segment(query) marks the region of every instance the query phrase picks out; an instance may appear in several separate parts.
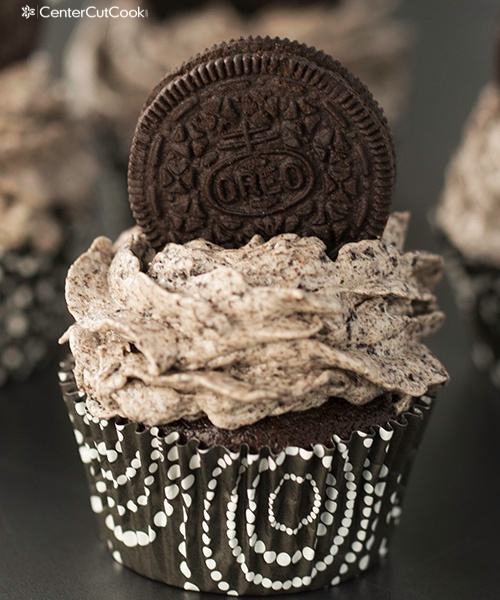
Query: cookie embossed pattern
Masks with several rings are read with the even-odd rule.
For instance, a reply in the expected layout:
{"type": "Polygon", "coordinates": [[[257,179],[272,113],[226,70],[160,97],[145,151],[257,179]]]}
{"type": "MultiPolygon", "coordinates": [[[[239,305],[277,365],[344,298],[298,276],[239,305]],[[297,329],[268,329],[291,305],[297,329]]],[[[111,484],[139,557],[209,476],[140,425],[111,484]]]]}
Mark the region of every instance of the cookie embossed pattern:
{"type": "Polygon", "coordinates": [[[257,233],[267,240],[278,232],[320,237],[334,254],[346,242],[380,236],[387,222],[394,185],[394,150],[383,115],[366,88],[338,62],[301,44],[257,39],[231,42],[191,60],[161,82],[151,96],[137,128],[131,154],[129,170],[129,190],[134,216],[153,246],[158,248],[168,242],[182,243],[200,237],[227,247],[240,247],[257,233]]]}
{"type": "Polygon", "coordinates": [[[399,519],[410,468],[428,420],[435,390],[447,381],[446,371],[420,340],[438,329],[443,319],[433,292],[442,272],[439,256],[402,250],[408,216],[389,213],[395,174],[393,143],[384,116],[368,90],[336,61],[316,50],[289,40],[251,38],[222,44],[200,54],[163,79],[148,98],[140,118],[130,158],[129,179],[130,202],[139,227],[123,234],[115,244],[101,237],[74,263],[67,280],[67,303],[76,321],[61,340],[69,341],[73,356],[63,363],[59,378],[86,471],[101,537],[117,561],[147,577],[186,589],[232,595],[282,593],[333,586],[368,569],[387,553],[392,532],[399,519]]]}

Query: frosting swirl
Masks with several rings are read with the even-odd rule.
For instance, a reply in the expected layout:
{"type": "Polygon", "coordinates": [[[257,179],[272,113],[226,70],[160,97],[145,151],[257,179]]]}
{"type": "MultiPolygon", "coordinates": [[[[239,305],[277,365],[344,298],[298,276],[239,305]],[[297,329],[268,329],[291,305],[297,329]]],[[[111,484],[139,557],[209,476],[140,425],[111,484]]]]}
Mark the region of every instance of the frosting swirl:
{"type": "Polygon", "coordinates": [[[457,249],[471,259],[486,262],[500,267],[500,89],[497,83],[491,83],[484,88],[466,125],[460,147],[453,158],[447,170],[445,187],[441,201],[436,214],[437,223],[457,249]]]}
{"type": "Polygon", "coordinates": [[[335,262],[327,257],[324,244],[315,237],[302,238],[294,234],[279,235],[266,242],[257,236],[241,249],[224,249],[199,239],[183,245],[169,244],[155,254],[137,228],[123,234],[114,246],[107,238],[98,238],[70,269],[65,290],[68,307],[76,321],[60,341],[69,341],[75,360],[75,380],[88,396],[90,412],[105,419],[117,415],[150,425],[207,415],[215,426],[231,429],[258,421],[264,417],[319,406],[332,397],[340,397],[360,406],[383,394],[392,394],[403,410],[412,397],[421,396],[448,380],[445,369],[420,341],[439,327],[443,320],[432,291],[441,277],[442,263],[438,255],[402,251],[408,215],[393,213],[382,240],[365,240],[343,246],[335,262]]]}
{"type": "Polygon", "coordinates": [[[64,235],[61,214],[69,219],[80,211],[84,203],[90,196],[96,173],[96,164],[86,145],[86,136],[81,126],[73,121],[66,108],[61,89],[55,80],[47,57],[41,53],[25,61],[18,62],[0,73],[0,96],[2,100],[0,108],[0,250],[12,250],[28,244],[40,251],[55,252],[60,248],[64,235]]]}

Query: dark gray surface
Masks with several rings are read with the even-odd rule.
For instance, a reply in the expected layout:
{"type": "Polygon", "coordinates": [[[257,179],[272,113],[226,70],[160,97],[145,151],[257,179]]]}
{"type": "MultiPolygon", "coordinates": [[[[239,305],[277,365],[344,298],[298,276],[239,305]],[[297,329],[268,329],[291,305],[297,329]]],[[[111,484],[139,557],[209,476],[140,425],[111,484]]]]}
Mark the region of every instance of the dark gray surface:
{"type": "MultiPolygon", "coordinates": [[[[348,600],[488,600],[500,597],[500,453],[497,442],[500,437],[500,393],[473,369],[469,356],[470,340],[459,321],[446,283],[440,287],[441,304],[448,314],[447,326],[429,343],[435,352],[447,365],[453,380],[441,394],[416,462],[405,503],[403,519],[384,564],[366,573],[363,577],[328,591],[308,593],[301,598],[348,600]]],[[[0,392],[0,598],[13,599],[153,599],[196,600],[200,595],[180,591],[147,580],[117,565],[100,544],[89,504],[84,476],[57,384],[55,366],[24,385],[12,386],[0,392]]],[[[415,52],[413,96],[399,139],[399,180],[395,207],[413,211],[409,248],[436,249],[425,218],[440,192],[444,167],[458,141],[462,124],[491,71],[490,53],[497,4],[491,0],[406,0],[401,14],[414,19],[419,29],[419,43],[415,52]]],[[[53,24],[52,35],[57,35],[57,27],[53,24]]]]}

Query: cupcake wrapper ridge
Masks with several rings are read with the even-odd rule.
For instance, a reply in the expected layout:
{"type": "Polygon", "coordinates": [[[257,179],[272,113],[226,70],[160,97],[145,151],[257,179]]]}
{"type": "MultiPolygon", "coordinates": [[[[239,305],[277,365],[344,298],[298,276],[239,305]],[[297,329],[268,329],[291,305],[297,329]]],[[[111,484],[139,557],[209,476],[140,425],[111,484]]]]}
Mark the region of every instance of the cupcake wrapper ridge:
{"type": "Polygon", "coordinates": [[[102,540],[106,543],[115,560],[145,576],[184,589],[232,595],[282,593],[316,589],[337,584],[366,570],[386,554],[390,537],[401,516],[401,504],[412,462],[429,418],[433,401],[426,397],[417,400],[412,409],[382,427],[373,427],[369,433],[355,432],[348,441],[333,436],[331,447],[318,444],[307,449],[292,446],[274,454],[267,447],[253,453],[246,445],[234,453],[219,445],[205,450],[195,439],[183,444],[175,432],[165,435],[160,427],[146,427],[117,418],[106,420],[95,418],[87,412],[84,392],[77,390],[70,361],[61,365],[60,382],[90,487],[92,509],[96,515],[102,540]]]}

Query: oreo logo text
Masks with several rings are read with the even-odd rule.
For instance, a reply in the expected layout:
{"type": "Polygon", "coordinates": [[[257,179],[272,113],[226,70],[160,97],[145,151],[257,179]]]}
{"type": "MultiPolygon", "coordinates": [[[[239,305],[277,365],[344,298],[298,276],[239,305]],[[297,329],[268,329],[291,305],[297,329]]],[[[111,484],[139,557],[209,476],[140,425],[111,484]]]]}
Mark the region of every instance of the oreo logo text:
{"type": "Polygon", "coordinates": [[[304,199],[313,187],[314,173],[310,164],[304,156],[291,151],[269,150],[251,155],[246,154],[237,158],[229,158],[217,166],[209,175],[206,182],[205,193],[208,199],[219,208],[228,213],[241,215],[254,216],[271,213],[286,209],[304,199]]]}

